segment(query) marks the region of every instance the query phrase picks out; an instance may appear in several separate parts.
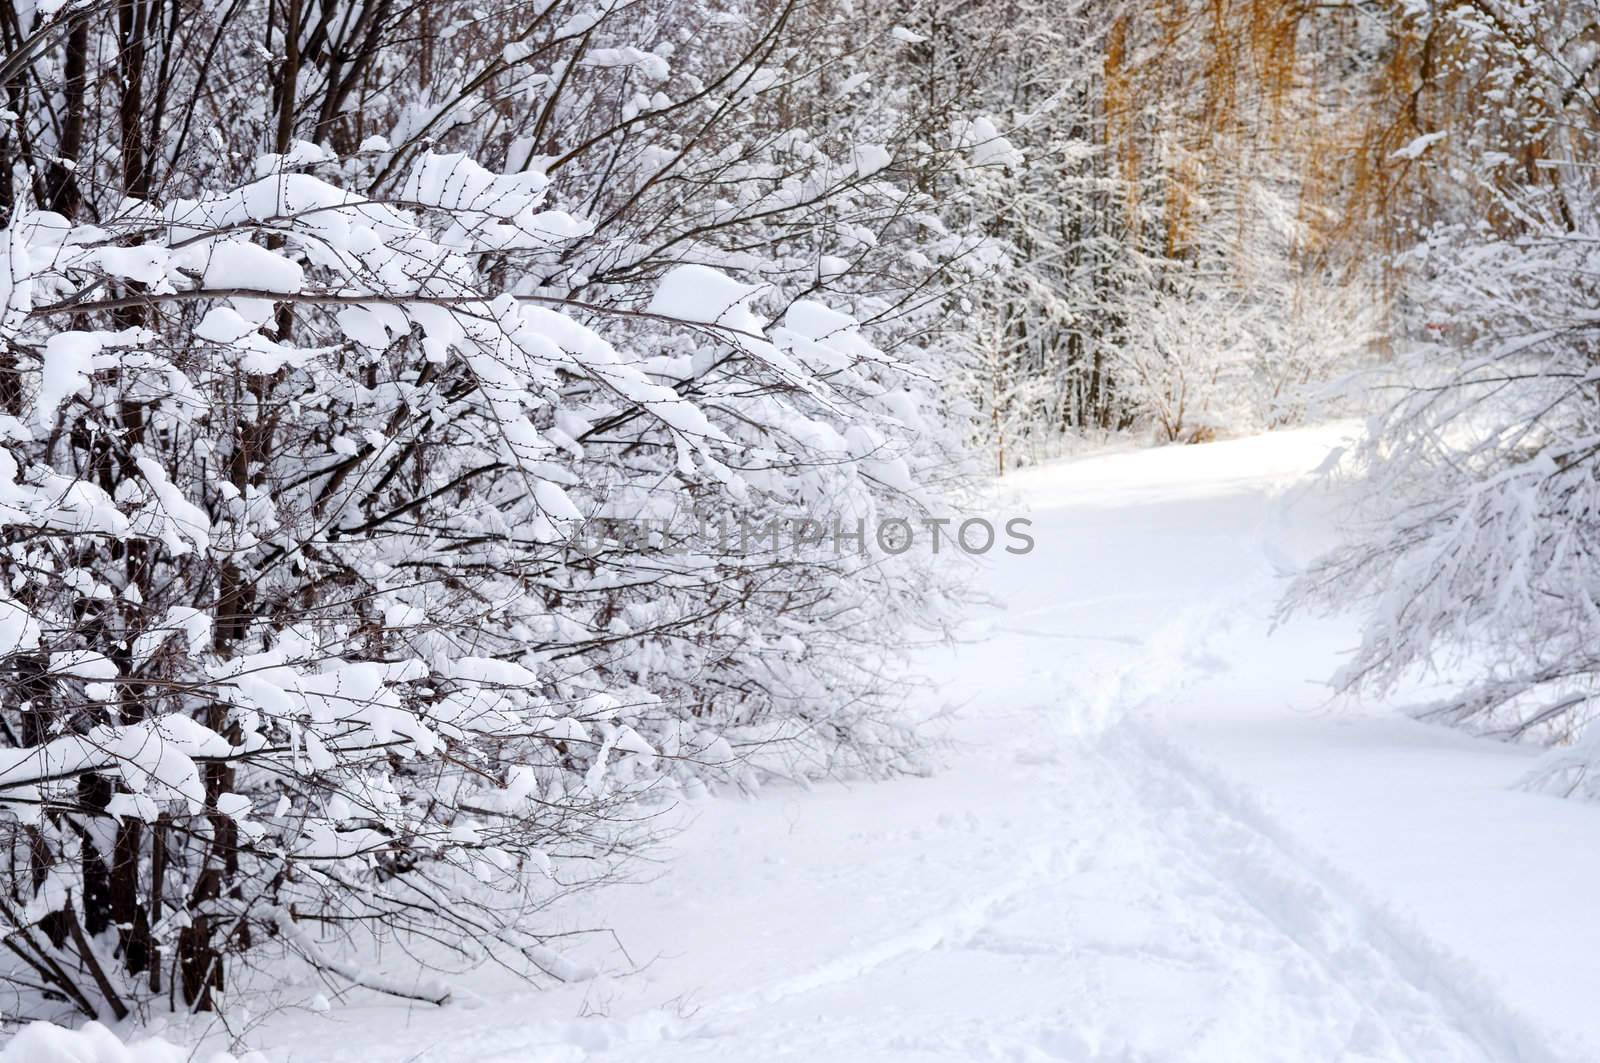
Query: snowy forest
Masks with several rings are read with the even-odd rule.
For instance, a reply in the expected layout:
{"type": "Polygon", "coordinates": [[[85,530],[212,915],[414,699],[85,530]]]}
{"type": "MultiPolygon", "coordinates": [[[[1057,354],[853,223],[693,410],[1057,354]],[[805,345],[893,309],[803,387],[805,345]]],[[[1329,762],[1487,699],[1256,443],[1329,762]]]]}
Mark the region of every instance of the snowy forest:
{"type": "Polygon", "coordinates": [[[1600,459],[1600,1],[1529,0],[0,0],[0,1061],[7,1063],[382,1060],[1600,1060],[1593,888],[1600,865],[1600,459]]]}

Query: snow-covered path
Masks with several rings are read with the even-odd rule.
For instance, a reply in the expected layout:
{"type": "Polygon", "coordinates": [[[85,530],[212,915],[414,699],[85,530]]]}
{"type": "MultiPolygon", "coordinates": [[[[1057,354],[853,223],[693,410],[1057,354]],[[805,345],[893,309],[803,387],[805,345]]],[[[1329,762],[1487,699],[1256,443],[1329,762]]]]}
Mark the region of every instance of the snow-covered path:
{"type": "MultiPolygon", "coordinates": [[[[790,903],[830,948],[780,979],[748,971],[757,988],[696,1001],[692,1019],[664,1026],[661,1039],[618,1040],[602,1058],[653,1060],[1318,1060],[1471,1061],[1556,1058],[1491,999],[1436,977],[1425,947],[1387,936],[1369,913],[1311,867],[1288,854],[1136,727],[1118,727],[1101,739],[1052,741],[1043,734],[982,767],[1011,783],[974,810],[950,807],[881,840],[868,830],[844,867],[826,874],[827,897],[787,897],[784,875],[767,879],[776,920],[790,903]],[[826,906],[861,903],[876,911],[873,925],[841,939],[811,923],[826,906]]],[[[484,1057],[514,1059],[527,1045],[517,1030],[484,1035],[484,1057]]],[[[759,951],[770,970],[782,970],[789,947],[759,951]]],[[[816,870],[809,859],[791,861],[793,875],[816,870]]]]}
{"type": "Polygon", "coordinates": [[[614,925],[636,971],[542,993],[484,982],[479,1005],[430,1009],[371,1002],[269,1022],[259,1036],[295,1060],[788,1060],[1487,1061],[1595,1059],[1598,931],[1589,898],[1600,862],[1600,811],[1512,790],[1531,754],[1419,726],[1380,709],[1330,708],[1320,681],[1352,634],[1348,621],[1298,622],[1269,638],[1275,567],[1321,543],[1329,500],[1293,491],[1338,437],[1325,429],[1201,447],[1100,456],[1022,475],[1013,482],[1035,520],[1036,551],[992,564],[982,579],[1003,608],[977,615],[967,645],[926,655],[939,697],[957,707],[940,771],[930,777],[700,803],[655,881],[594,894],[569,919],[614,925]]]}

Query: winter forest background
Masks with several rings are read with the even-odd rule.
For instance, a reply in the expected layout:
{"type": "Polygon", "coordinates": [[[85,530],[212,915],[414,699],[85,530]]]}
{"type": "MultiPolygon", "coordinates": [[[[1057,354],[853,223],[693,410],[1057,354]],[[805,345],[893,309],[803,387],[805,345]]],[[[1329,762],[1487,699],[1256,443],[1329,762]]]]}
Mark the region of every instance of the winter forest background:
{"type": "Polygon", "coordinates": [[[3,0],[0,9],[0,970],[6,1021],[221,1011],[255,980],[309,968],[330,982],[442,1004],[453,985],[429,972],[497,962],[546,985],[576,977],[544,912],[571,893],[624,876],[653,851],[658,810],[686,797],[926,769],[895,662],[907,647],[938,639],[975,595],[950,557],[845,535],[891,517],[955,524],[997,476],[1120,439],[1187,445],[1359,415],[1370,430],[1333,473],[1358,485],[1348,539],[1286,585],[1285,611],[1356,607],[1367,620],[1336,684],[1378,693],[1439,662],[1469,662],[1468,674],[1423,716],[1559,747],[1540,785],[1592,798],[1600,577],[1600,7],[1591,0],[968,0],[3,0]],[[708,519],[773,532],[764,544],[693,534],[708,519]]]}

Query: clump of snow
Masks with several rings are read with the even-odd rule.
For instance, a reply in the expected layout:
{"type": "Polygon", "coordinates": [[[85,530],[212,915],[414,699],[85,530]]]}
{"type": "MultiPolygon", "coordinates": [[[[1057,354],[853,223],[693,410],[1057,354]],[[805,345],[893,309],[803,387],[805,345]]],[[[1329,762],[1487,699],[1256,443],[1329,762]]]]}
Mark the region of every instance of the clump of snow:
{"type": "Polygon", "coordinates": [[[327,148],[305,140],[294,140],[290,146],[289,151],[283,154],[269,153],[262,155],[256,161],[255,168],[257,177],[263,177],[296,168],[337,161],[337,155],[327,148]]]}
{"type": "Polygon", "coordinates": [[[205,266],[202,282],[206,287],[216,289],[241,289],[279,293],[297,293],[304,285],[304,271],[298,264],[264,247],[247,241],[225,240],[212,245],[205,266]]]}
{"type": "Polygon", "coordinates": [[[632,67],[638,69],[648,80],[661,81],[668,77],[670,70],[667,60],[659,55],[630,46],[615,48],[596,48],[585,51],[580,61],[582,65],[604,68],[632,67]]]}
{"type": "Polygon", "coordinates": [[[977,166],[989,166],[1018,167],[1024,162],[1024,156],[1014,143],[1000,133],[993,121],[986,117],[979,116],[969,119],[959,119],[952,124],[952,135],[958,148],[965,151],[971,162],[977,166]]]}
{"type": "Polygon", "coordinates": [[[872,176],[889,167],[892,161],[892,155],[883,144],[858,144],[852,150],[852,161],[858,175],[862,177],[872,176]]]}
{"type": "Polygon", "coordinates": [[[1447,137],[1449,131],[1439,131],[1420,135],[1389,155],[1390,160],[1414,160],[1420,158],[1429,147],[1447,137]]]}
{"type": "Polygon", "coordinates": [[[748,301],[761,291],[763,286],[742,283],[711,267],[693,264],[676,266],[663,277],[647,307],[648,312],[686,322],[716,325],[751,334],[761,334],[762,323],[747,306],[748,301]]]}
{"type": "Polygon", "coordinates": [[[240,1059],[226,1052],[198,1055],[161,1038],[145,1038],[125,1042],[103,1024],[90,1021],[76,1031],[39,1020],[26,1026],[0,1051],[0,1063],[265,1063],[265,1057],[253,1052],[240,1059]]]}

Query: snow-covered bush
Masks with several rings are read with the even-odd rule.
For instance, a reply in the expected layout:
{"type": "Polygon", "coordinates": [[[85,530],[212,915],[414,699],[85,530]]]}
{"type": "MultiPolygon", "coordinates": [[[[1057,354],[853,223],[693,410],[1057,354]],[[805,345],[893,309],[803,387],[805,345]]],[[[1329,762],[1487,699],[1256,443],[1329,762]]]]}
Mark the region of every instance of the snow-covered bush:
{"type": "Polygon", "coordinates": [[[4,906],[12,983],[90,1014],[123,1015],[146,999],[213,1009],[248,963],[288,951],[338,979],[430,1001],[448,997],[448,984],[369,971],[358,957],[373,934],[564,976],[565,963],[542,942],[537,911],[569,888],[604,877],[648,832],[633,802],[766,777],[916,767],[882,664],[906,622],[934,623],[949,597],[923,553],[886,558],[869,530],[880,514],[915,515],[943,504],[927,473],[949,474],[927,330],[963,244],[941,227],[918,183],[940,172],[956,147],[920,147],[905,96],[865,97],[828,5],[517,4],[488,18],[468,5],[246,3],[181,24],[40,6],[5,62],[30,74],[6,118],[0,384],[0,631],[4,906]]]}
{"type": "MultiPolygon", "coordinates": [[[[1428,273],[1427,330],[1435,335],[1399,367],[1405,395],[1373,425],[1370,440],[1358,453],[1374,508],[1366,532],[1308,576],[1299,590],[1341,599],[1357,587],[1371,591],[1371,618],[1361,645],[1338,679],[1344,686],[1387,689],[1422,662],[1455,661],[1480,672],[1480,679],[1447,702],[1425,708],[1427,715],[1514,737],[1529,733],[1552,741],[1575,738],[1588,718],[1600,662],[1594,646],[1597,622],[1596,514],[1600,512],[1600,401],[1593,371],[1600,342],[1591,310],[1600,291],[1600,214],[1582,207],[1569,231],[1546,195],[1523,195],[1518,208],[1530,228],[1521,236],[1506,239],[1481,224],[1443,225],[1409,262],[1428,273]]],[[[1569,190],[1585,186],[1589,178],[1576,170],[1567,172],[1569,190]]]]}
{"type": "Polygon", "coordinates": [[[1373,362],[1380,334],[1380,306],[1369,286],[1270,268],[1286,260],[1268,257],[1268,275],[1239,279],[1166,265],[1151,267],[1149,289],[1127,301],[1132,309],[1125,335],[1113,359],[1127,416],[1163,442],[1199,442],[1232,432],[1269,430],[1303,421],[1307,410],[1319,402],[1318,390],[1339,375],[1373,362]]]}
{"type": "Polygon", "coordinates": [[[1448,5],[1415,14],[1416,32],[1449,44],[1460,56],[1447,67],[1424,69],[1413,112],[1439,123],[1391,154],[1395,164],[1418,172],[1429,188],[1423,238],[1397,262],[1407,280],[1413,329],[1409,352],[1379,383],[1392,400],[1355,456],[1369,506],[1351,541],[1300,579],[1290,602],[1360,600],[1368,612],[1363,640],[1337,679],[1347,689],[1387,690],[1417,671],[1440,667],[1461,689],[1419,713],[1505,737],[1528,737],[1570,746],[1536,773],[1535,783],[1600,796],[1591,772],[1598,759],[1589,725],[1600,688],[1600,582],[1600,394],[1595,390],[1600,353],[1600,197],[1592,166],[1600,123],[1593,93],[1595,4],[1566,5],[1448,5]]]}

